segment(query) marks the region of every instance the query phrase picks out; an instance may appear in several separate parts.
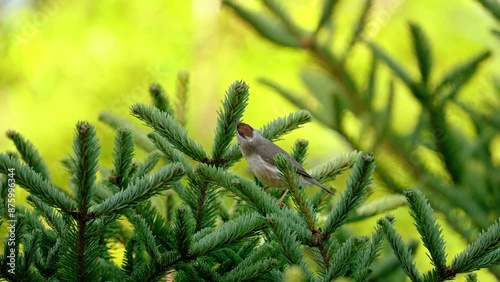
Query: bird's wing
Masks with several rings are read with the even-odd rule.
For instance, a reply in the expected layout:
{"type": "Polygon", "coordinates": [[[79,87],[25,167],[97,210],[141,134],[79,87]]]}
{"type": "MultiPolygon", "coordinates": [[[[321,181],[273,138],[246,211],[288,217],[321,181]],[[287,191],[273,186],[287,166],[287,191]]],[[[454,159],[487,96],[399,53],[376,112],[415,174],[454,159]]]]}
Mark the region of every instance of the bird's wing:
{"type": "Polygon", "coordinates": [[[264,161],[273,166],[275,166],[274,156],[279,153],[283,154],[285,157],[292,161],[293,164],[298,174],[299,174],[306,177],[311,178],[311,177],[301,165],[291,156],[285,151],[281,148],[273,143],[274,142],[269,141],[269,143],[261,145],[266,147],[268,154],[264,155],[266,156],[261,156],[264,161]]]}

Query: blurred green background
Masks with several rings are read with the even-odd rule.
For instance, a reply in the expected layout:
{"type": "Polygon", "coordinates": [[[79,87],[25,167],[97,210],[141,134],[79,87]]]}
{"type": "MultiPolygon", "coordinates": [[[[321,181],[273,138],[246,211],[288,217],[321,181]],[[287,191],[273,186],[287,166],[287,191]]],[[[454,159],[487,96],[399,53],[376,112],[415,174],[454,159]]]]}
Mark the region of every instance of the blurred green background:
{"type": "MultiPolygon", "coordinates": [[[[301,68],[312,60],[307,54],[276,46],[262,39],[215,0],[171,1],[86,1],[50,0],[46,1],[0,1],[0,133],[0,151],[15,150],[3,133],[9,129],[14,129],[33,142],[48,163],[55,183],[60,186],[67,186],[68,176],[59,160],[71,153],[74,125],[79,120],[86,120],[96,125],[101,142],[101,163],[110,166],[114,131],[97,120],[99,112],[107,110],[133,120],[129,115],[129,107],[136,102],[149,102],[148,87],[153,82],[161,83],[175,102],[175,83],[178,70],[187,70],[190,75],[187,128],[191,137],[210,149],[219,106],[225,90],[234,80],[243,79],[250,85],[250,100],[243,120],[258,128],[277,117],[298,110],[276,93],[258,82],[261,77],[271,78],[292,89],[304,89],[297,76],[301,68]]],[[[499,40],[489,33],[496,21],[477,2],[470,0],[443,1],[417,0],[378,0],[375,4],[368,30],[368,37],[386,49],[414,74],[418,72],[411,45],[407,22],[414,21],[426,31],[432,45],[436,66],[433,76],[439,77],[454,65],[485,49],[491,50],[494,54],[466,87],[463,94],[473,104],[479,102],[475,95],[493,95],[492,76],[500,77],[499,40]]],[[[309,139],[310,143],[307,169],[340,153],[351,150],[335,132],[314,122],[286,136],[279,144],[288,150],[297,138],[309,139]]],[[[363,1],[340,1],[336,11],[336,36],[340,45],[350,34],[363,1]]],[[[414,126],[419,107],[404,87],[397,87],[396,116],[406,117],[393,121],[395,127],[404,131],[414,126]]],[[[282,2],[299,24],[314,28],[322,1],[290,0],[282,2]]],[[[406,241],[417,234],[406,208],[395,210],[397,229],[406,241]]],[[[369,67],[370,56],[367,47],[357,48],[350,63],[359,69],[359,78],[364,78],[369,67]]],[[[449,259],[464,247],[464,242],[442,221],[449,259]]],[[[417,265],[422,270],[430,268],[424,247],[419,246],[417,265]]],[[[360,233],[367,234],[372,231],[376,217],[361,225],[353,225],[360,233]]],[[[234,168],[237,172],[250,176],[243,161],[234,168]]],[[[487,271],[480,271],[480,281],[495,281],[487,271]]],[[[498,165],[500,161],[499,137],[493,151],[498,165]]],[[[24,190],[17,189],[18,201],[25,198],[24,190]]],[[[375,187],[375,196],[384,195],[384,191],[375,187]]],[[[258,6],[258,1],[247,1],[249,6],[258,6]]],[[[333,183],[341,188],[343,183],[333,183]]]]}

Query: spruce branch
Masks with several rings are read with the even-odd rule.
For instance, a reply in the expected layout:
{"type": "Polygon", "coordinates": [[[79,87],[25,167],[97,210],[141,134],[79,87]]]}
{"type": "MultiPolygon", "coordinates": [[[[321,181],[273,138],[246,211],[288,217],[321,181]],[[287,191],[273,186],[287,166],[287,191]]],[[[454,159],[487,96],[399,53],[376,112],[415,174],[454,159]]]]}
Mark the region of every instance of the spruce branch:
{"type": "Polygon", "coordinates": [[[432,208],[422,193],[418,190],[407,190],[405,194],[411,214],[415,221],[415,225],[421,237],[425,247],[427,248],[430,253],[430,257],[435,268],[435,269],[440,275],[444,276],[447,274],[439,273],[439,271],[446,268],[446,260],[445,243],[442,234],[442,230],[440,226],[437,222],[432,208]]]}
{"type": "Polygon", "coordinates": [[[38,213],[42,215],[46,222],[52,229],[61,234],[66,227],[66,225],[60,213],[55,209],[48,205],[39,198],[34,195],[28,195],[27,200],[31,203],[38,213]]]}
{"type": "Polygon", "coordinates": [[[176,104],[176,118],[182,126],[185,126],[187,121],[186,120],[187,113],[188,107],[187,109],[187,104],[189,89],[189,73],[186,71],[178,71],[177,76],[176,93],[178,100],[176,104]]]}
{"type": "Polygon", "coordinates": [[[132,168],[132,160],[134,156],[134,139],[131,132],[126,128],[119,128],[116,130],[115,141],[115,146],[113,149],[113,162],[114,168],[111,173],[110,182],[114,184],[120,188],[127,187],[128,183],[129,173],[132,168]]]}
{"type": "Polygon", "coordinates": [[[411,91],[416,98],[424,105],[427,105],[429,101],[429,96],[427,92],[423,89],[421,85],[417,83],[399,63],[391,57],[380,47],[373,43],[368,43],[368,45],[372,51],[374,55],[376,55],[380,60],[384,61],[389,68],[398,76],[411,91]]]}
{"type": "MultiPolygon", "coordinates": [[[[166,220],[159,212],[157,208],[153,207],[150,201],[147,201],[132,209],[133,212],[127,212],[126,214],[127,216],[131,215],[136,214],[142,217],[145,221],[147,225],[155,235],[159,241],[159,245],[169,250],[174,248],[174,243],[172,239],[172,233],[173,231],[169,224],[166,220]]],[[[131,240],[136,240],[135,238],[131,238],[131,240]]]]}
{"type": "Polygon", "coordinates": [[[87,122],[78,122],[76,126],[76,135],[73,143],[74,157],[73,161],[75,165],[75,169],[73,172],[73,180],[75,184],[78,207],[79,212],[87,212],[91,204],[92,197],[95,189],[98,166],[98,159],[100,147],[96,134],[95,128],[87,122]]]}
{"type": "Polygon", "coordinates": [[[6,134],[7,137],[12,140],[16,147],[24,162],[36,172],[41,174],[45,179],[50,180],[50,175],[47,167],[45,163],[41,157],[38,151],[30,141],[25,139],[21,134],[13,130],[9,130],[6,134]]]}
{"type": "Polygon", "coordinates": [[[373,154],[364,153],[359,154],[354,163],[352,171],[347,182],[345,191],[342,193],[338,202],[333,208],[329,214],[324,226],[324,233],[330,235],[347,220],[348,216],[355,212],[355,208],[361,204],[361,202],[368,191],[369,186],[371,182],[371,177],[375,167],[375,160],[373,154]]]}
{"type": "MultiPolygon", "coordinates": [[[[267,257],[259,258],[259,260],[255,260],[254,256],[250,256],[246,258],[234,268],[221,277],[219,281],[225,282],[244,281],[257,281],[258,277],[264,274],[269,272],[274,269],[280,264],[278,260],[274,258],[267,257]]],[[[265,249],[269,254],[270,252],[269,248],[264,248],[260,247],[259,249],[265,249]]]]}
{"type": "Polygon", "coordinates": [[[310,122],[312,118],[311,114],[305,110],[301,110],[279,118],[273,120],[259,130],[264,138],[274,141],[279,140],[280,137],[294,130],[300,128],[304,124],[310,122]]]}
{"type": "Polygon", "coordinates": [[[298,40],[287,28],[281,21],[277,21],[272,17],[268,15],[261,13],[255,12],[245,8],[234,2],[234,0],[223,0],[224,5],[230,7],[237,14],[242,18],[246,20],[253,28],[265,38],[279,45],[291,47],[296,47],[300,46],[300,42],[298,40]]]}
{"type": "MultiPolygon", "coordinates": [[[[266,78],[260,78],[259,81],[262,84],[269,87],[278,93],[298,108],[302,108],[304,104],[308,104],[306,100],[302,98],[300,94],[290,90],[271,80],[266,78]]],[[[309,109],[309,110],[315,118],[325,124],[331,125],[332,123],[328,116],[324,116],[319,114],[320,113],[313,109],[309,109]]]]}
{"type": "Polygon", "coordinates": [[[307,155],[307,153],[309,142],[306,140],[302,139],[298,139],[295,143],[291,153],[292,158],[298,162],[299,164],[303,165],[304,162],[307,155]]]}
{"type": "Polygon", "coordinates": [[[110,112],[104,111],[99,114],[98,119],[109,126],[114,129],[123,128],[128,128],[131,132],[136,145],[145,150],[143,151],[150,152],[156,148],[154,146],[144,133],[124,118],[116,115],[110,112]]]}
{"type": "Polygon", "coordinates": [[[165,252],[156,263],[144,263],[139,265],[137,269],[132,272],[130,276],[127,277],[126,281],[134,282],[135,281],[157,281],[165,277],[162,277],[179,264],[180,260],[180,256],[177,252],[173,251],[165,252]]]}
{"type": "Polygon", "coordinates": [[[289,32],[295,36],[300,36],[303,32],[294,22],[293,20],[284,8],[283,5],[276,0],[264,0],[262,1],[266,8],[275,15],[286,28],[289,32]]]}
{"type": "Polygon", "coordinates": [[[308,226],[311,231],[315,230],[315,223],[314,212],[311,205],[305,198],[305,194],[301,188],[300,180],[296,170],[291,160],[286,157],[282,154],[278,154],[274,157],[276,168],[281,171],[280,178],[285,184],[291,192],[293,196],[293,200],[297,208],[300,212],[299,213],[304,219],[308,226]]]}
{"type": "Polygon", "coordinates": [[[283,251],[283,254],[286,258],[289,264],[299,266],[306,276],[304,281],[314,281],[314,277],[310,268],[305,262],[302,258],[305,257],[299,241],[297,239],[297,235],[290,227],[286,228],[276,228],[276,226],[273,226],[271,221],[271,226],[283,251]]]}
{"type": "Polygon", "coordinates": [[[199,175],[189,178],[189,190],[183,199],[189,206],[192,210],[196,223],[196,231],[209,227],[213,227],[215,223],[216,213],[219,209],[218,204],[217,192],[214,186],[208,181],[199,175]]]}
{"type": "Polygon", "coordinates": [[[323,0],[323,6],[321,15],[315,29],[315,33],[318,33],[320,29],[321,30],[323,26],[329,22],[334,13],[335,8],[338,1],[339,0],[323,0]]]}
{"type": "Polygon", "coordinates": [[[134,140],[131,131],[125,128],[119,128],[116,133],[114,142],[113,159],[114,168],[110,179],[112,183],[116,184],[120,188],[126,187],[128,184],[128,178],[130,170],[131,170],[134,153],[134,146],[133,148],[134,140]]]}
{"type": "Polygon", "coordinates": [[[79,220],[73,224],[67,226],[62,235],[62,239],[60,256],[58,262],[57,276],[64,281],[75,281],[98,280],[101,275],[100,274],[101,268],[98,260],[100,249],[99,242],[99,238],[96,225],[88,222],[83,218],[79,218],[79,220]]]}
{"type": "Polygon", "coordinates": [[[383,218],[379,219],[377,222],[384,234],[386,238],[389,242],[404,271],[409,278],[414,282],[423,280],[420,274],[413,261],[411,249],[405,245],[401,237],[393,227],[394,218],[392,215],[388,215],[383,218]]]}
{"type": "Polygon", "coordinates": [[[131,239],[126,242],[125,249],[122,265],[122,268],[126,276],[130,276],[134,269],[135,261],[134,253],[134,249],[136,245],[136,240],[133,236],[131,239]]]}
{"type": "Polygon", "coordinates": [[[225,153],[236,131],[236,123],[234,122],[240,120],[248,103],[249,91],[248,85],[243,81],[236,81],[228,88],[222,105],[222,109],[219,109],[214,141],[212,149],[212,157],[217,165],[219,163],[224,161],[225,153]]]}
{"type": "Polygon", "coordinates": [[[181,163],[186,170],[188,175],[192,175],[194,171],[192,167],[188,162],[182,153],[170,144],[166,139],[162,137],[158,134],[154,132],[148,133],[148,137],[153,143],[156,147],[163,155],[169,162],[174,163],[174,162],[181,163]]]}
{"type": "Polygon", "coordinates": [[[373,53],[372,54],[372,59],[370,65],[370,69],[368,77],[368,81],[367,86],[363,94],[363,99],[367,105],[369,105],[370,110],[372,109],[373,105],[372,106],[374,96],[375,96],[376,91],[378,68],[378,60],[379,62],[378,56],[373,53]]]}
{"type": "Polygon", "coordinates": [[[277,204],[277,200],[261,190],[261,189],[252,182],[246,179],[234,175],[219,168],[205,165],[200,165],[197,170],[201,176],[218,186],[225,188],[244,201],[252,205],[261,215],[265,216],[273,212],[278,211],[277,204]]]}
{"type": "Polygon", "coordinates": [[[356,237],[350,237],[346,241],[342,243],[340,247],[331,254],[331,264],[326,271],[322,281],[331,281],[338,277],[345,276],[350,269],[351,265],[354,261],[353,261],[356,256],[358,246],[368,238],[356,237]]]}
{"type": "Polygon", "coordinates": [[[451,268],[458,273],[464,273],[483,268],[494,266],[500,264],[500,220],[498,220],[486,230],[482,232],[475,241],[468,245],[466,249],[456,256],[452,261],[451,268]]]}
{"type": "Polygon", "coordinates": [[[145,219],[141,215],[135,214],[129,214],[128,218],[134,226],[135,238],[141,242],[145,243],[145,249],[146,251],[153,261],[158,261],[161,256],[158,244],[156,238],[145,219]]]}
{"type": "Polygon", "coordinates": [[[304,220],[297,216],[297,213],[289,209],[282,208],[281,212],[273,213],[269,214],[267,217],[271,222],[271,226],[276,230],[283,230],[289,228],[294,231],[296,235],[298,240],[303,244],[308,245],[312,245],[313,243],[315,231],[311,233],[311,230],[305,220],[304,220]]]}
{"type": "Polygon", "coordinates": [[[361,154],[364,154],[357,151],[352,151],[352,152],[341,154],[337,156],[332,160],[326,162],[315,167],[310,171],[310,175],[315,179],[321,182],[327,182],[325,181],[335,180],[336,176],[340,174],[346,170],[352,167],[356,159],[358,159],[361,154]]]}
{"type": "Polygon", "coordinates": [[[175,223],[173,231],[174,246],[177,251],[183,257],[187,257],[192,246],[193,242],[193,236],[195,232],[196,222],[192,219],[194,219],[193,215],[190,209],[180,206],[175,213],[175,223]]]}
{"type": "Polygon", "coordinates": [[[130,184],[127,188],[116,193],[112,196],[97,205],[93,206],[91,210],[96,217],[107,214],[119,214],[123,209],[136,205],[140,202],[145,200],[158,193],[169,188],[169,184],[172,184],[180,179],[185,174],[185,170],[179,163],[172,163],[160,169],[151,176],[147,178],[143,177],[130,184]]]}
{"type": "Polygon", "coordinates": [[[161,111],[173,115],[174,113],[167,96],[166,92],[160,84],[154,83],[156,84],[152,84],[149,88],[149,92],[153,102],[153,105],[161,111]]]}
{"type": "Polygon", "coordinates": [[[382,245],[384,237],[382,231],[379,226],[373,233],[369,241],[365,244],[364,248],[360,252],[360,259],[355,263],[354,272],[352,276],[355,281],[368,281],[370,275],[372,271],[371,265],[373,264],[379,255],[382,245]]]}
{"type": "Polygon", "coordinates": [[[413,39],[414,51],[416,55],[421,77],[422,84],[426,86],[428,85],[433,62],[432,59],[431,47],[425,34],[421,28],[415,23],[410,23],[409,25],[411,34],[413,39]]]}
{"type": "Polygon", "coordinates": [[[366,204],[359,207],[353,215],[348,218],[348,222],[360,221],[371,217],[380,214],[390,211],[402,206],[405,206],[407,202],[405,197],[402,195],[391,195],[378,199],[366,204]]]}
{"type": "Polygon", "coordinates": [[[186,130],[170,115],[161,111],[154,107],[142,104],[136,104],[131,107],[132,116],[133,115],[144,122],[150,127],[155,130],[158,134],[166,139],[179,150],[196,161],[203,162],[206,158],[206,154],[201,145],[189,138],[186,130]]]}
{"type": "Polygon", "coordinates": [[[434,90],[435,95],[439,95],[437,98],[439,102],[438,106],[442,106],[448,99],[453,98],[462,86],[466,84],[478,70],[480,64],[487,59],[492,55],[491,51],[483,51],[471,59],[456,66],[446,74],[445,74],[441,80],[437,85],[434,90]],[[450,91],[446,93],[443,92],[443,90],[450,86],[452,87],[450,91]]]}
{"type": "Polygon", "coordinates": [[[477,274],[475,273],[468,273],[466,276],[466,282],[478,282],[477,278],[477,274]]]}
{"type": "Polygon", "coordinates": [[[345,61],[351,52],[354,46],[358,41],[363,40],[362,36],[368,22],[368,18],[373,5],[373,0],[365,0],[364,3],[363,8],[359,17],[358,18],[357,23],[347,47],[342,56],[342,62],[346,62],[345,61]]]}
{"type": "Polygon", "coordinates": [[[161,158],[161,153],[156,150],[149,153],[144,160],[144,161],[137,166],[137,169],[134,175],[134,179],[142,177],[150,173],[158,163],[159,162],[161,158]]]}
{"type": "Polygon", "coordinates": [[[26,189],[29,193],[34,195],[41,199],[49,205],[55,208],[58,208],[65,211],[70,211],[77,207],[76,202],[62,191],[52,185],[38,173],[25,165],[20,163],[19,160],[0,153],[0,173],[7,175],[9,173],[9,169],[14,168],[15,170],[15,179],[17,184],[26,189]]]}
{"type": "Polygon", "coordinates": [[[264,227],[264,223],[263,218],[255,212],[251,213],[248,213],[234,219],[229,222],[225,223],[213,232],[206,235],[197,241],[192,243],[192,246],[190,254],[191,256],[195,255],[198,256],[209,252],[240,239],[253,235],[257,231],[264,227]]]}

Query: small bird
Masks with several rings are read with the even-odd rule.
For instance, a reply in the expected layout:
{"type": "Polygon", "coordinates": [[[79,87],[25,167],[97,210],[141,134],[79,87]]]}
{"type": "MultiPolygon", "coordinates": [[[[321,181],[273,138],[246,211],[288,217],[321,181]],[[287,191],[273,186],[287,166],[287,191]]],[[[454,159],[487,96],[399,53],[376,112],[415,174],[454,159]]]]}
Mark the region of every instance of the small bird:
{"type": "Polygon", "coordinates": [[[292,162],[300,178],[302,186],[308,186],[315,185],[323,189],[328,193],[333,194],[332,191],[318,181],[312,178],[300,164],[285,151],[271,141],[263,137],[258,131],[254,129],[248,124],[237,121],[237,137],[239,148],[253,173],[263,184],[269,187],[274,187],[281,188],[285,187],[285,183],[281,180],[279,174],[281,173],[275,165],[274,158],[277,154],[281,153],[292,162]]]}

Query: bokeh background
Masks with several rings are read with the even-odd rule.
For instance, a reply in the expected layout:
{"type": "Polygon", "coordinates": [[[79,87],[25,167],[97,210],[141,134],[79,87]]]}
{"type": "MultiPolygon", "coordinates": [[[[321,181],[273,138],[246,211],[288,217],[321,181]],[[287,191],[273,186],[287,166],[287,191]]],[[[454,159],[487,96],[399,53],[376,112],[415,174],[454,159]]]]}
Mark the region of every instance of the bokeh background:
{"type": "MultiPolygon", "coordinates": [[[[258,128],[277,117],[299,110],[275,92],[257,81],[263,77],[270,78],[292,89],[305,89],[298,78],[299,70],[313,60],[307,54],[276,46],[264,40],[216,0],[168,1],[79,1],[59,0],[31,1],[3,0],[0,4],[0,151],[16,149],[3,133],[10,129],[16,130],[33,142],[49,165],[54,182],[60,186],[67,186],[69,176],[59,161],[70,154],[76,121],[86,120],[96,125],[101,142],[101,163],[110,166],[114,131],[97,120],[100,111],[109,111],[136,121],[129,116],[129,107],[136,102],[149,102],[148,86],[155,82],[162,84],[174,102],[177,71],[188,71],[190,76],[187,124],[190,136],[210,149],[213,136],[218,108],[228,86],[237,79],[245,80],[250,86],[250,100],[243,120],[258,128]]],[[[436,66],[434,76],[440,76],[452,67],[486,48],[494,54],[464,90],[465,96],[470,96],[472,104],[477,93],[493,94],[492,76],[500,77],[499,39],[490,34],[496,20],[474,0],[437,1],[425,0],[376,0],[368,36],[400,61],[408,62],[407,68],[417,73],[407,22],[417,22],[426,32],[432,45],[436,66]]],[[[339,135],[314,121],[285,137],[279,144],[288,150],[297,138],[309,139],[310,144],[307,168],[311,167],[340,153],[352,150],[339,135]]],[[[344,42],[351,32],[362,3],[357,1],[340,1],[335,14],[337,42],[344,42]]],[[[281,2],[299,24],[313,28],[317,20],[322,0],[289,0],[281,2]]],[[[399,119],[392,123],[402,131],[414,126],[419,107],[403,87],[399,87],[396,102],[399,119]]],[[[406,241],[418,235],[406,207],[393,211],[397,218],[396,227],[406,241]]],[[[465,243],[442,221],[449,259],[465,247],[465,243]]],[[[359,77],[365,77],[369,66],[370,56],[367,48],[356,48],[353,63],[359,70],[359,77]]],[[[370,234],[377,218],[372,218],[365,223],[351,226],[362,234],[370,234]]],[[[422,245],[417,252],[417,265],[422,270],[431,268],[422,245]]],[[[233,170],[249,176],[244,162],[239,162],[233,170]]],[[[495,281],[487,271],[480,271],[480,281],[495,281]]],[[[500,137],[497,139],[494,152],[498,165],[500,137]]],[[[26,194],[18,188],[17,200],[22,202],[26,194]]],[[[383,189],[375,187],[375,196],[386,193],[383,189]]],[[[248,1],[247,5],[258,7],[258,1],[248,1]]],[[[341,187],[344,183],[333,183],[341,187]]]]}

